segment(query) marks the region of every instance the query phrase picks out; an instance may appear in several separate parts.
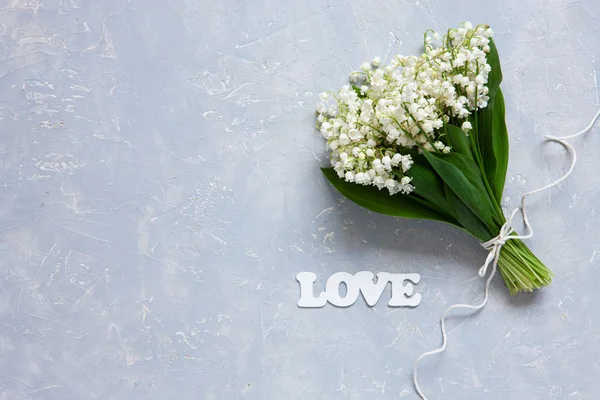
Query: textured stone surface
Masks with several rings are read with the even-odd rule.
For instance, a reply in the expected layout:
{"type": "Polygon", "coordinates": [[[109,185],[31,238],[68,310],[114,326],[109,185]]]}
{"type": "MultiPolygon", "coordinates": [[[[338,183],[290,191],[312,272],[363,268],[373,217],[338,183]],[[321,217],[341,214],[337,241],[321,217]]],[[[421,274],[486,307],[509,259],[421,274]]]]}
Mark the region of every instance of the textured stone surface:
{"type": "MultiPolygon", "coordinates": [[[[512,150],[505,196],[507,211],[518,204],[520,194],[544,184],[564,170],[568,160],[559,145],[541,143],[545,134],[568,134],[583,127],[598,107],[599,7],[595,0],[419,1],[244,1],[5,0],[0,2],[0,400],[119,399],[296,399],[335,400],[416,398],[410,381],[413,358],[439,344],[438,316],[449,303],[478,301],[483,285],[476,273],[486,254],[474,240],[441,224],[394,219],[369,213],[345,201],[322,179],[318,167],[326,163],[323,141],[313,127],[317,93],[342,86],[348,73],[370,57],[417,52],[425,28],[444,29],[465,20],[493,26],[505,74],[504,88],[512,150]],[[385,296],[372,310],[361,301],[350,308],[299,309],[296,272],[313,270],[323,281],[335,271],[420,272],[422,303],[415,309],[388,309],[385,296]]],[[[554,285],[533,295],[509,296],[498,278],[488,307],[474,318],[450,318],[450,350],[422,362],[422,386],[432,399],[587,399],[599,398],[600,314],[598,310],[600,274],[599,159],[600,127],[575,142],[581,160],[569,182],[531,200],[530,214],[537,234],[528,244],[556,273],[554,285]]]]}

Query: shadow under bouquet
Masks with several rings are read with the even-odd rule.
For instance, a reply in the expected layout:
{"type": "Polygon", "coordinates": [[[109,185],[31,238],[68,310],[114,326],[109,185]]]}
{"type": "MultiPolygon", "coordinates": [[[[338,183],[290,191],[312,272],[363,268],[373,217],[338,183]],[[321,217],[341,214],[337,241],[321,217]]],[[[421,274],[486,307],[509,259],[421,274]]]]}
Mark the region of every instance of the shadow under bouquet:
{"type": "MultiPolygon", "coordinates": [[[[327,142],[332,167],[321,169],[329,182],[344,196],[355,203],[372,211],[397,217],[434,220],[448,223],[480,240],[490,252],[486,266],[493,257],[510,292],[531,291],[551,283],[552,273],[528,248],[520,239],[502,240],[503,235],[515,235],[502,211],[501,202],[509,156],[509,145],[505,119],[505,105],[500,85],[502,76],[498,53],[492,38],[493,32],[488,25],[473,26],[468,22],[455,29],[449,29],[444,36],[430,30],[424,33],[424,53],[419,56],[396,56],[385,66],[378,57],[362,65],[361,70],[350,74],[350,83],[336,92],[325,92],[320,95],[322,101],[317,110],[317,126],[327,142]],[[496,255],[493,245],[498,243],[498,237],[502,242],[496,255]]],[[[485,266],[479,274],[485,274],[485,266]]]]}

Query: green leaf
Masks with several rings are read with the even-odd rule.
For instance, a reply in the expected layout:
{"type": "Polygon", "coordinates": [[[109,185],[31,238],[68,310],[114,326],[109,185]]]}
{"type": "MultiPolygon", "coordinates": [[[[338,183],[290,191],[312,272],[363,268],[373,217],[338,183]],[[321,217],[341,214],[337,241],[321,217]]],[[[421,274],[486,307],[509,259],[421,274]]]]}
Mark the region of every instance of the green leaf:
{"type": "Polygon", "coordinates": [[[490,99],[494,99],[497,91],[503,78],[501,68],[498,52],[494,41],[491,37],[489,44],[490,50],[486,56],[487,63],[490,65],[491,69],[490,73],[488,75],[488,79],[487,86],[489,91],[488,95],[490,99]]]}
{"type": "Polygon", "coordinates": [[[509,141],[505,118],[505,105],[502,91],[498,89],[495,99],[494,105],[492,129],[491,130],[492,135],[491,148],[486,147],[486,153],[483,155],[484,159],[484,166],[486,159],[494,158],[495,162],[494,168],[486,166],[486,173],[491,187],[495,197],[500,205],[505,184],[509,155],[509,141]]]}
{"type": "Polygon", "coordinates": [[[486,176],[494,197],[499,204],[501,203],[508,165],[509,151],[509,142],[505,119],[505,105],[503,95],[501,89],[497,89],[495,97],[485,109],[479,111],[477,116],[478,122],[479,150],[486,176]]]}
{"type": "Polygon", "coordinates": [[[412,178],[412,183],[415,188],[415,193],[422,197],[434,206],[439,213],[450,217],[454,215],[451,207],[448,203],[446,197],[443,180],[436,174],[427,161],[422,155],[420,155],[412,158],[414,162],[410,169],[409,174],[412,178]]]}
{"type": "Polygon", "coordinates": [[[488,94],[489,100],[486,108],[478,111],[475,115],[470,117],[471,122],[475,128],[470,137],[474,144],[474,148],[478,153],[477,158],[482,158],[485,149],[490,141],[491,135],[488,134],[491,130],[492,119],[496,94],[499,89],[499,86],[502,80],[502,72],[498,53],[494,41],[490,38],[489,46],[490,50],[486,56],[487,63],[491,66],[491,70],[488,76],[488,81],[486,84],[488,88],[488,94]]]}
{"type": "Polygon", "coordinates": [[[462,129],[454,125],[446,124],[445,126],[445,130],[448,140],[449,145],[451,146],[453,151],[464,155],[470,158],[474,158],[473,157],[471,150],[469,138],[462,129]]]}
{"type": "Polygon", "coordinates": [[[499,87],[502,80],[502,73],[498,53],[494,41],[490,39],[490,50],[486,57],[487,61],[491,68],[488,78],[487,86],[490,99],[486,108],[480,110],[474,115],[470,119],[474,129],[470,136],[473,146],[474,156],[484,173],[484,179],[492,196],[499,205],[501,201],[507,172],[509,150],[508,137],[505,121],[505,108],[502,93],[499,87]]]}
{"type": "Polygon", "coordinates": [[[491,239],[495,235],[492,235],[487,227],[456,195],[446,184],[445,186],[445,192],[448,205],[452,207],[454,216],[460,225],[466,232],[479,239],[480,241],[485,242],[491,239]]]}
{"type": "Polygon", "coordinates": [[[437,173],[462,202],[491,230],[496,230],[499,228],[498,221],[492,201],[487,193],[481,172],[479,168],[473,159],[461,154],[455,152],[446,154],[434,153],[425,151],[424,155],[437,173]]]}
{"type": "Polygon", "coordinates": [[[419,219],[426,219],[446,222],[452,224],[457,224],[455,220],[434,210],[428,202],[420,199],[416,196],[399,194],[395,195],[390,195],[387,189],[380,190],[373,186],[368,186],[347,182],[343,179],[339,178],[334,169],[330,168],[321,168],[322,172],[331,184],[345,197],[358,205],[375,212],[387,215],[406,218],[419,219]]]}

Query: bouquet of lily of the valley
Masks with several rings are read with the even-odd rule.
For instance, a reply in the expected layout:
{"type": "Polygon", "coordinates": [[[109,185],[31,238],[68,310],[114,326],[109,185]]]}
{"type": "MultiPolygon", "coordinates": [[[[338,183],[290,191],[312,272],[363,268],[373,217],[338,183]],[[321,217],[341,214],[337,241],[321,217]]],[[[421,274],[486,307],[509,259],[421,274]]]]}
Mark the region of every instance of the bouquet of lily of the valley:
{"type": "MultiPolygon", "coordinates": [[[[457,29],[450,29],[443,37],[429,29],[424,35],[424,53],[420,56],[397,56],[385,66],[378,57],[362,65],[361,70],[350,75],[350,83],[335,93],[321,93],[322,104],[317,109],[317,126],[327,141],[332,167],[323,168],[323,172],[332,185],[348,199],[372,211],[398,217],[435,220],[448,223],[468,233],[485,243],[498,237],[507,224],[500,204],[507,170],[509,147],[503,95],[499,87],[502,76],[497,50],[491,37],[493,31],[487,26],[464,23],[457,29]]],[[[496,259],[498,267],[510,292],[531,291],[551,283],[551,271],[518,239],[503,241],[496,259]]]]}

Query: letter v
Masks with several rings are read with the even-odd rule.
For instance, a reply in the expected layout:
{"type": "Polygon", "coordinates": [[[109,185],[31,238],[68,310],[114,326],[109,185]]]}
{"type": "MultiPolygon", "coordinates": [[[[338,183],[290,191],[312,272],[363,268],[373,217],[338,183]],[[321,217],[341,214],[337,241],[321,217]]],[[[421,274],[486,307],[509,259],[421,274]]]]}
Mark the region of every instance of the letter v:
{"type": "Polygon", "coordinates": [[[372,307],[378,302],[389,280],[389,273],[381,272],[377,274],[377,282],[373,283],[374,274],[369,271],[360,271],[355,274],[360,291],[367,304],[372,307]]]}

